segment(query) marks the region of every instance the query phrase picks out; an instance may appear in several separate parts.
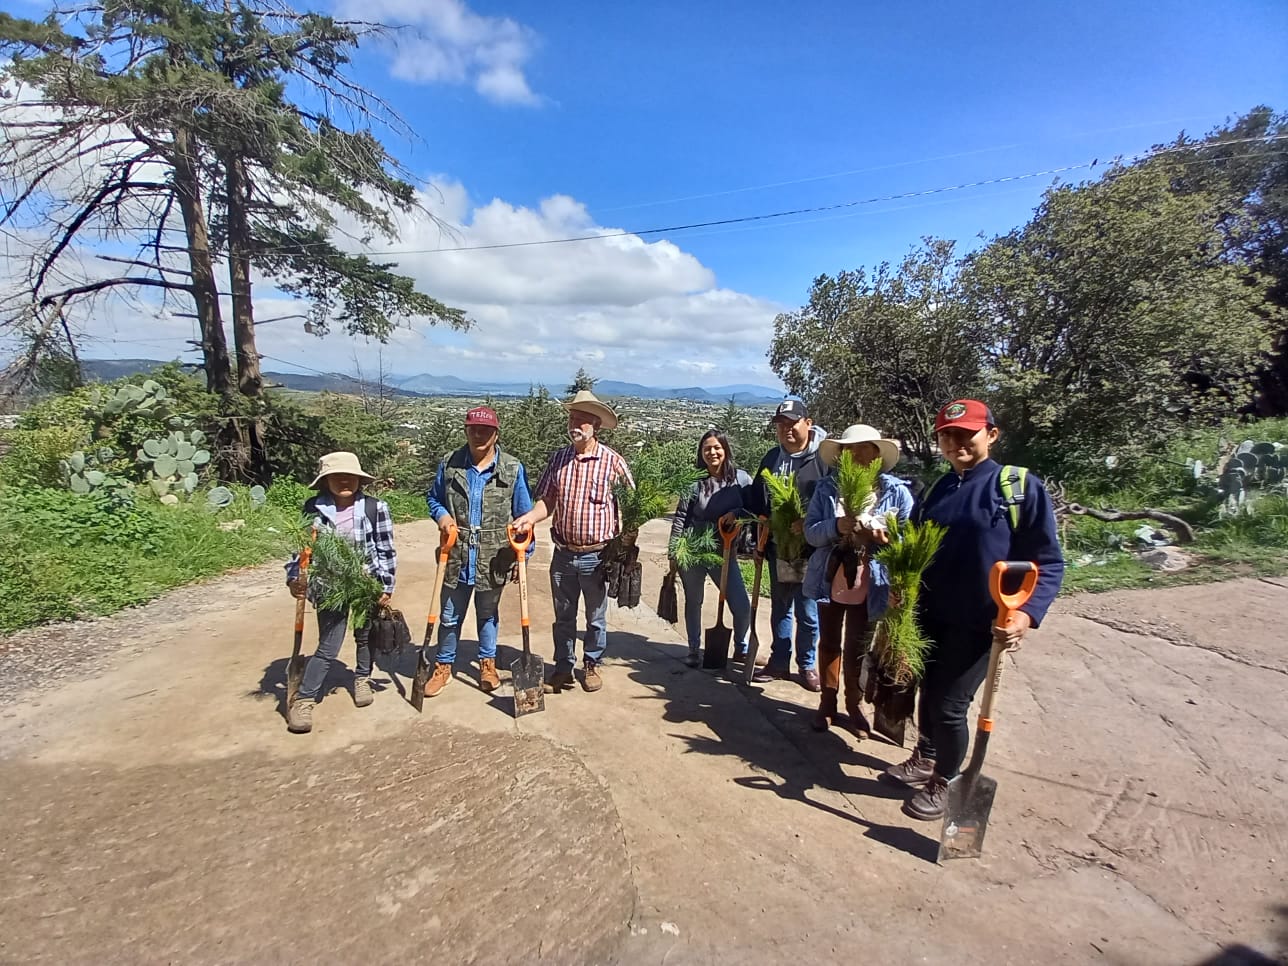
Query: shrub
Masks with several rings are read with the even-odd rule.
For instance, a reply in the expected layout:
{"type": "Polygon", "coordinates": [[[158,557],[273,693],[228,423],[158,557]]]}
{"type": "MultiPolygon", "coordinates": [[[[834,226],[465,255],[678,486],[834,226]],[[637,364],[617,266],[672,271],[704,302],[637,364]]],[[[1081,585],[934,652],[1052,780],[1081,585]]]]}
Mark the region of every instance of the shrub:
{"type": "Polygon", "coordinates": [[[84,429],[74,425],[15,430],[5,433],[4,438],[10,448],[0,463],[0,484],[46,487],[56,487],[64,485],[60,462],[81,446],[84,440],[84,429]]]}

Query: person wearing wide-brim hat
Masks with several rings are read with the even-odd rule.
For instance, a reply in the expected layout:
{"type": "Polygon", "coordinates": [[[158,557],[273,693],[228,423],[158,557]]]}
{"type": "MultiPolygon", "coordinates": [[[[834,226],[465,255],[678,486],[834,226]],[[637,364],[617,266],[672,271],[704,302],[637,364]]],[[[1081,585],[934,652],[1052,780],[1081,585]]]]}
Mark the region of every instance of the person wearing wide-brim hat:
{"type": "Polygon", "coordinates": [[[833,471],[816,486],[806,514],[805,538],[814,549],[807,568],[803,592],[818,603],[819,637],[820,704],[812,723],[815,730],[825,731],[838,720],[838,698],[842,682],[849,728],[858,738],[866,737],[872,730],[862,710],[859,674],[862,658],[871,645],[876,625],[889,604],[889,580],[884,568],[872,557],[873,549],[886,541],[883,524],[887,513],[893,512],[903,521],[911,514],[915,500],[904,481],[890,474],[900,457],[900,444],[867,424],[856,424],[819,444],[820,457],[833,471]],[[862,466],[880,460],[881,471],[867,506],[846,507],[840,493],[835,468],[843,451],[862,466]]]}
{"type": "MultiPolygon", "coordinates": [[[[396,553],[394,548],[392,516],[386,503],[362,492],[363,484],[372,482],[375,477],[364,471],[355,453],[340,451],[321,456],[317,473],[311,484],[319,492],[304,503],[303,513],[317,530],[328,529],[349,537],[364,550],[368,571],[381,582],[383,592],[376,606],[388,604],[395,587],[396,553]]],[[[306,733],[312,729],[312,716],[320,691],[344,641],[349,610],[319,610],[317,614],[320,644],[306,666],[298,694],[288,710],[288,729],[296,733],[306,733]]],[[[366,707],[374,701],[370,681],[372,663],[367,626],[353,631],[358,653],[354,671],[353,696],[356,707],[366,707]]],[[[297,598],[310,593],[308,582],[299,578],[299,558],[297,554],[286,566],[288,587],[297,598]]]]}
{"type": "Polygon", "coordinates": [[[598,440],[597,431],[617,427],[617,415],[591,392],[584,389],[563,404],[568,413],[568,430],[571,444],[553,453],[537,484],[533,509],[515,519],[514,525],[521,535],[546,517],[552,517],[551,535],[555,545],[549,570],[555,615],[553,630],[555,667],[546,687],[556,693],[575,685],[575,650],[579,601],[584,599],[587,623],[583,654],[582,687],[590,693],[602,688],[601,664],[606,647],[607,581],[605,551],[621,531],[621,514],[612,487],[619,481],[635,486],[628,465],[622,456],[598,440]]]}

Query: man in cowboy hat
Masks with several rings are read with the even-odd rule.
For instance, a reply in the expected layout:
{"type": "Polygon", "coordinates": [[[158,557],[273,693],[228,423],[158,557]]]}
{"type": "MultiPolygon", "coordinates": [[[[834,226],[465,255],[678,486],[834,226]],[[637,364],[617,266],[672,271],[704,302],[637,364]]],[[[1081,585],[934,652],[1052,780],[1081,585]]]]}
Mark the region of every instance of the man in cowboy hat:
{"type": "Polygon", "coordinates": [[[551,532],[555,546],[549,570],[555,615],[553,627],[555,670],[546,685],[556,693],[574,685],[575,647],[579,598],[584,598],[587,622],[584,650],[582,688],[591,693],[603,687],[600,666],[606,645],[607,584],[604,552],[621,531],[620,511],[613,493],[613,484],[619,481],[635,486],[625,459],[596,438],[597,431],[617,427],[616,413],[586,389],[563,404],[568,411],[568,433],[572,443],[553,454],[536,487],[534,508],[513,521],[520,535],[547,517],[553,517],[551,532]]]}
{"type": "Polygon", "coordinates": [[[481,405],[467,411],[464,422],[467,444],[441,459],[434,483],[427,495],[428,509],[440,528],[460,531],[449,553],[443,584],[436,656],[431,656],[427,646],[420,659],[435,666],[425,688],[425,697],[437,696],[451,679],[460,627],[473,596],[478,638],[479,686],[486,693],[494,692],[501,683],[496,667],[496,655],[499,601],[516,557],[507,537],[507,524],[533,508],[525,470],[521,462],[498,446],[499,420],[494,409],[481,405]]]}
{"type": "MultiPolygon", "coordinates": [[[[771,620],[773,639],[768,663],[754,675],[753,681],[760,683],[789,678],[794,622],[796,658],[801,675],[801,684],[807,691],[820,692],[821,684],[817,666],[818,619],[817,602],[803,593],[804,560],[794,561],[780,560],[772,537],[766,551],[771,586],[771,620]]],[[[752,514],[768,516],[771,510],[767,486],[761,478],[761,472],[767,470],[775,476],[786,477],[793,474],[804,503],[807,507],[815,487],[828,469],[819,456],[819,445],[827,435],[826,431],[813,424],[804,401],[798,396],[788,396],[778,406],[772,421],[779,443],[765,455],[746,494],[745,504],[752,514]]],[[[804,521],[797,521],[798,532],[804,533],[804,521]]]]}

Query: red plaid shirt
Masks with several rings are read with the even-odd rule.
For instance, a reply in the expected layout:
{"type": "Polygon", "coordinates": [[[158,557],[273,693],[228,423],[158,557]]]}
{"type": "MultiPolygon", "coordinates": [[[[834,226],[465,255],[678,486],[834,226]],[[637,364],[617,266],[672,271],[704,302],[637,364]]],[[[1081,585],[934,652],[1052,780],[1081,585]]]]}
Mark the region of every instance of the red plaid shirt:
{"type": "Polygon", "coordinates": [[[544,501],[552,514],[552,534],[556,543],[565,546],[587,546],[607,542],[620,533],[620,512],[611,487],[620,478],[633,488],[634,484],[628,465],[618,453],[596,440],[594,445],[585,455],[578,455],[573,445],[566,446],[553,454],[537,485],[535,497],[544,501]]]}

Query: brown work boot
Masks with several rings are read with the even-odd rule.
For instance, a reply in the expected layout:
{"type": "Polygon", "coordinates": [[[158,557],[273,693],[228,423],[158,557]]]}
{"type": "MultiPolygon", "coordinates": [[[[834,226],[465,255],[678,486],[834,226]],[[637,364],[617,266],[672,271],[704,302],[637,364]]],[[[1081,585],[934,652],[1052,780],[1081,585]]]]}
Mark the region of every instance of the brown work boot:
{"type": "Polygon", "coordinates": [[[544,684],[544,689],[545,693],[560,693],[561,691],[573,688],[576,684],[575,677],[572,671],[554,671],[544,684]]]}
{"type": "Polygon", "coordinates": [[[481,658],[479,680],[481,690],[488,694],[494,691],[500,686],[500,679],[497,672],[495,659],[487,658],[481,658]]]}
{"type": "Polygon", "coordinates": [[[923,785],[934,775],[935,761],[923,756],[918,748],[914,748],[912,755],[905,762],[889,767],[880,777],[885,780],[905,785],[914,786],[923,785]]]}
{"type": "Polygon", "coordinates": [[[922,789],[904,804],[903,811],[912,818],[924,821],[931,821],[942,818],[946,810],[949,794],[949,781],[937,775],[932,775],[922,789]]]}
{"type": "Polygon", "coordinates": [[[374,696],[369,677],[367,676],[355,676],[353,686],[353,694],[355,706],[359,708],[367,707],[373,703],[374,696]]]}
{"type": "Polygon", "coordinates": [[[826,732],[835,721],[837,716],[838,700],[837,689],[824,686],[822,690],[819,706],[814,715],[811,724],[813,730],[819,732],[826,732]]]}
{"type": "Polygon", "coordinates": [[[585,691],[590,692],[595,692],[601,689],[603,685],[603,681],[598,669],[598,663],[589,659],[585,659],[583,666],[583,677],[582,684],[585,691]]]}
{"type": "Polygon", "coordinates": [[[433,672],[425,687],[425,697],[432,697],[437,696],[451,680],[452,668],[451,664],[440,662],[436,662],[433,672]]]}
{"type": "Polygon", "coordinates": [[[312,717],[315,706],[315,700],[298,698],[291,704],[288,714],[288,730],[293,733],[301,734],[310,732],[312,728],[312,717]]]}

